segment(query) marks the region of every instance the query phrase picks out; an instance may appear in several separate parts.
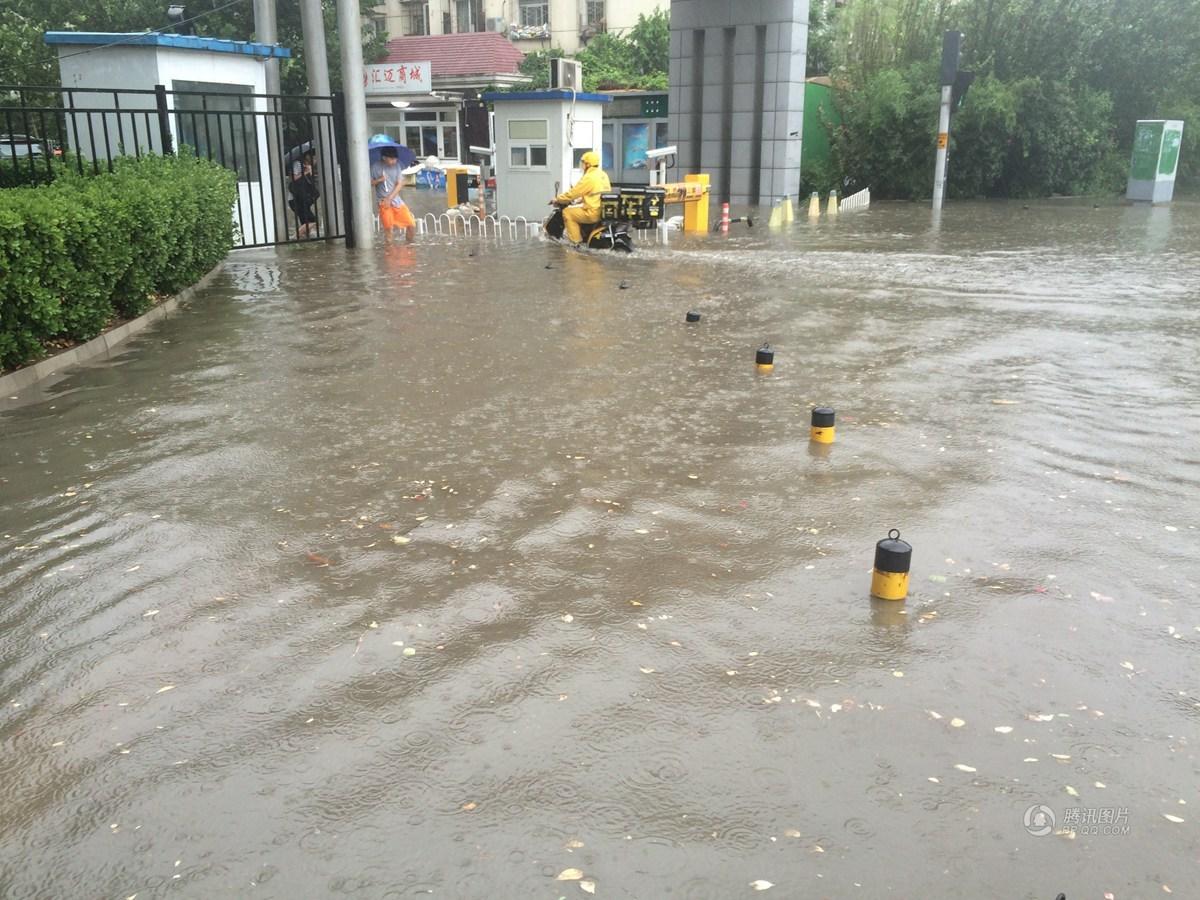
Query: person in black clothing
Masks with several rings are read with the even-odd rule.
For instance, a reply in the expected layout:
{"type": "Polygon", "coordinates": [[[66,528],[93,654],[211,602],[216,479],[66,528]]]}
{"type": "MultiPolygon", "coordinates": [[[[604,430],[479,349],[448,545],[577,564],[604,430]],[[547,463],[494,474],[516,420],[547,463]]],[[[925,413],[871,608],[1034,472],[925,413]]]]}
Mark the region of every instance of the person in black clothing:
{"type": "Polygon", "coordinates": [[[316,201],[321,196],[314,172],[314,153],[310,151],[300,159],[293,162],[289,187],[291,198],[288,203],[298,219],[297,239],[316,237],[318,232],[318,221],[316,211],[316,201]]]}

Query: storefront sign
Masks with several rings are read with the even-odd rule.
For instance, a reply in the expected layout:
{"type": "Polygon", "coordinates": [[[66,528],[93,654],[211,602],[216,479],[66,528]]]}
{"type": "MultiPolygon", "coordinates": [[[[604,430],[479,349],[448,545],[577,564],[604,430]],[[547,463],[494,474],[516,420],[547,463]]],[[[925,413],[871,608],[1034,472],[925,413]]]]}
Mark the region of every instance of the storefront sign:
{"type": "Polygon", "coordinates": [[[390,94],[429,94],[432,90],[432,80],[431,63],[427,61],[365,64],[363,76],[365,93],[369,95],[390,94]]]}

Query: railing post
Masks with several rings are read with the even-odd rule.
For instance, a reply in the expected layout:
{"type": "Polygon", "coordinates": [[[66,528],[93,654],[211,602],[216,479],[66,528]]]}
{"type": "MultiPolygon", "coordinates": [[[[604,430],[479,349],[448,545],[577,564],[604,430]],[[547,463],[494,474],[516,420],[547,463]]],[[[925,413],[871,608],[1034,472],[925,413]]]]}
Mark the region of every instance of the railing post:
{"type": "Polygon", "coordinates": [[[340,91],[333,94],[332,103],[337,164],[341,175],[342,200],[344,211],[344,222],[346,247],[352,249],[356,247],[356,238],[354,226],[354,199],[351,183],[348,157],[346,107],[344,94],[340,91]]]}
{"type": "Polygon", "coordinates": [[[163,155],[170,155],[174,153],[173,141],[170,130],[169,117],[166,89],[164,85],[156,84],[154,88],[162,151],[163,155]]]}

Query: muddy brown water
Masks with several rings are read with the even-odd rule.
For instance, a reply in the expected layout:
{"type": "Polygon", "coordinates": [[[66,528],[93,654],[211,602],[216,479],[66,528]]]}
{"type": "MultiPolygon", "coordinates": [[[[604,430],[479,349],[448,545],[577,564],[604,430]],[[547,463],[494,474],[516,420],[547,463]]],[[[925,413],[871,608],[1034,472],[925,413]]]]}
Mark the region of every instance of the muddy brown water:
{"type": "Polygon", "coordinates": [[[333,246],[235,254],[212,288],[114,357],[12,401],[0,413],[0,895],[6,898],[305,897],[607,898],[700,900],[758,896],[751,882],[772,882],[768,897],[1070,898],[1200,897],[1198,502],[1200,498],[1200,205],[1152,209],[1065,203],[954,204],[935,228],[925,207],[885,205],[773,236],[761,229],[619,257],[543,245],[440,238],[353,255],[333,246]],[[895,526],[916,548],[907,604],[868,599],[873,544],[895,526]],[[837,407],[838,443],[822,454],[807,442],[810,406],[837,407]],[[755,373],[753,351],[766,339],[777,349],[773,374],[755,373]]]}

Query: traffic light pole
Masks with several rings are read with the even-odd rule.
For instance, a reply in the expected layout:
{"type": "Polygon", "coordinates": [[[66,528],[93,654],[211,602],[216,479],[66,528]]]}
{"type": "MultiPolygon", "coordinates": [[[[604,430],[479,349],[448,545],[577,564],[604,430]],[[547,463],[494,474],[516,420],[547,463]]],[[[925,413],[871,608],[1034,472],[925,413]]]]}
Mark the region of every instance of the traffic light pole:
{"type": "Polygon", "coordinates": [[[953,85],[942,85],[941,90],[941,100],[937,140],[937,144],[932,207],[936,212],[941,210],[943,202],[948,150],[948,141],[953,85]]]}
{"type": "Polygon", "coordinates": [[[941,68],[940,77],[941,95],[937,141],[932,207],[934,211],[941,211],[945,188],[949,133],[954,87],[957,78],[963,34],[957,31],[945,31],[943,38],[941,68]]]}

